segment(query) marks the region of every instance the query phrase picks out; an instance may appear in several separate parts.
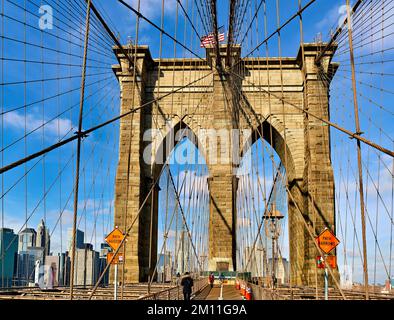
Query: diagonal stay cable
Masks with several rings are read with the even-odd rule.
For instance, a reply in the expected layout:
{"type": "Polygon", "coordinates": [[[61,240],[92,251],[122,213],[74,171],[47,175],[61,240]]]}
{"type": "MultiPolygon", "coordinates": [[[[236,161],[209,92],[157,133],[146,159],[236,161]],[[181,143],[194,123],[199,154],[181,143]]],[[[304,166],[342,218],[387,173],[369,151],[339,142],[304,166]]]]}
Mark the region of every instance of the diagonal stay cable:
{"type": "Polygon", "coordinates": [[[257,8],[252,20],[251,21],[241,41],[241,47],[242,45],[246,39],[247,36],[252,27],[253,23],[257,17],[260,10],[264,1],[265,0],[261,0],[258,7],[257,8]]]}
{"type": "Polygon", "coordinates": [[[322,118],[292,103],[265,89],[256,85],[248,80],[244,79],[239,75],[231,71],[230,72],[234,75],[244,80],[255,88],[266,93],[267,94],[276,98],[282,101],[300,111],[307,114],[312,117],[348,135],[350,137],[358,140],[394,158],[394,151],[389,150],[363,137],[356,133],[354,133],[342,127],[337,124],[330,121],[322,118]]]}
{"type": "MultiPolygon", "coordinates": [[[[257,242],[259,238],[261,235],[261,229],[264,223],[264,216],[268,211],[268,206],[267,206],[264,211],[262,217],[261,215],[261,220],[259,223],[255,239],[252,246],[252,250],[251,251],[246,265],[246,269],[247,269],[251,260],[253,253],[256,249],[257,242]]],[[[277,167],[277,171],[275,177],[268,199],[268,205],[271,201],[273,196],[274,190],[275,189],[278,182],[279,177],[279,173],[278,171],[282,169],[283,164],[281,162],[277,167]]]]}
{"type": "MultiPolygon", "coordinates": [[[[118,47],[119,47],[123,54],[126,58],[129,61],[130,65],[134,67],[134,63],[130,56],[129,55],[116,37],[108,26],[104,19],[103,19],[101,15],[94,5],[92,1],[90,4],[92,10],[94,14],[99,20],[103,26],[106,31],[110,36],[118,47]]],[[[87,2],[90,0],[84,0],[87,2]]]]}
{"type": "MultiPolygon", "coordinates": [[[[243,11],[240,12],[242,12],[241,15],[239,15],[235,22],[235,26],[238,27],[239,31],[243,28],[242,27],[241,25],[242,25],[245,19],[245,16],[247,12],[248,7],[250,4],[250,0],[246,0],[248,1],[245,3],[243,11]]],[[[238,32],[237,37],[236,35],[236,40],[237,42],[240,35],[240,32],[238,32]]]]}
{"type": "MultiPolygon", "coordinates": [[[[338,36],[342,34],[342,31],[346,30],[348,30],[344,28],[346,27],[348,23],[348,19],[346,18],[342,25],[338,28],[336,32],[334,33],[329,42],[326,46],[321,52],[315,60],[318,65],[319,63],[324,56],[326,52],[330,49],[338,37],[338,36]]],[[[364,0],[358,0],[351,10],[351,14],[354,15],[354,14],[363,1],[364,0]]]]}
{"type": "Polygon", "coordinates": [[[162,28],[146,17],[135,9],[130,5],[124,1],[122,0],[118,0],[118,1],[130,10],[136,15],[147,22],[162,33],[181,46],[190,53],[201,60],[205,60],[205,59],[180,42],[162,28]]]}
{"type": "MultiPolygon", "coordinates": [[[[288,196],[295,206],[296,210],[298,213],[302,222],[319,254],[323,257],[324,253],[318,245],[315,239],[317,236],[314,231],[308,223],[304,215],[304,214],[299,205],[296,201],[287,184],[285,186],[288,196]]],[[[330,274],[343,299],[346,300],[346,297],[339,283],[337,278],[334,274],[332,267],[327,263],[327,267],[330,274]]],[[[286,179],[281,172],[277,167],[275,163],[273,162],[275,169],[280,175],[282,179],[286,179]]],[[[261,120],[254,115],[254,117],[259,126],[262,126],[261,120]]],[[[264,140],[263,136],[262,136],[260,131],[256,131],[262,140],[264,140]]],[[[247,121],[248,119],[245,114],[246,113],[241,113],[247,121]]],[[[236,88],[241,95],[240,88],[236,86],[236,88]]],[[[240,107],[243,108],[242,104],[240,104],[240,107]]]]}
{"type": "Polygon", "coordinates": [[[186,18],[190,24],[194,32],[195,32],[199,39],[201,39],[201,37],[195,26],[191,20],[189,15],[182,4],[180,0],[177,0],[178,3],[180,7],[184,13],[184,14],[186,18]]]}
{"type": "Polygon", "coordinates": [[[42,155],[57,149],[62,146],[81,138],[85,137],[89,134],[110,124],[117,121],[150,105],[184,89],[212,75],[213,71],[198,79],[195,80],[187,84],[169,92],[153,100],[143,104],[141,106],[134,108],[129,111],[124,113],[109,120],[82,132],[78,132],[72,137],[41,150],[17,161],[1,168],[0,169],[0,174],[2,174],[27,162],[28,162],[42,155]]]}
{"type": "MultiPolygon", "coordinates": [[[[32,166],[28,169],[28,171],[15,181],[13,185],[8,188],[0,197],[0,199],[3,199],[6,195],[8,193],[13,189],[14,189],[19,182],[30,172],[43,160],[43,157],[42,157],[32,166]]],[[[73,127],[67,131],[59,141],[61,141],[71,133],[75,128],[73,127]]],[[[97,106],[97,104],[91,108],[90,111],[97,106]]],[[[113,100],[115,96],[113,94],[112,99],[113,100]]]]}
{"type": "MultiPolygon", "coordinates": [[[[37,204],[27,217],[23,224],[18,233],[24,228],[31,219],[35,213],[38,209],[41,203],[44,202],[51,190],[55,185],[67,168],[69,164],[75,157],[75,152],[73,151],[71,157],[67,162],[65,166],[59,171],[53,182],[49,188],[43,196],[42,196],[37,204]]],[[[98,139],[95,140],[93,145],[89,157],[85,160],[82,168],[82,172],[86,171],[89,165],[90,158],[95,154],[95,150],[99,143],[102,133],[100,133],[98,139]]],[[[13,184],[1,197],[2,198],[13,188],[26,176],[47,156],[43,155],[33,166],[13,184]]],[[[75,187],[74,185],[63,208],[61,211],[57,221],[50,236],[52,237],[57,225],[68,206],[69,201],[74,192],[75,187]]],[[[9,250],[12,244],[18,237],[17,234],[11,241],[6,248],[5,253],[9,250]]],[[[76,128],[72,127],[68,131],[63,137],[63,139],[76,128]]],[[[108,107],[98,116],[101,118],[108,108],[108,107]]],[[[0,260],[4,258],[4,254],[0,255],[0,260]]],[[[89,112],[96,107],[94,106],[90,108],[89,112]]],[[[108,105],[110,105],[113,101],[113,97],[112,100],[108,105]]]]}
{"type": "MultiPolygon", "coordinates": [[[[173,223],[173,219],[178,208],[181,210],[182,218],[184,217],[184,211],[180,203],[177,198],[177,200],[172,213],[169,224],[168,223],[168,228],[169,229],[165,228],[164,236],[163,237],[164,239],[161,250],[160,249],[160,254],[162,254],[166,244],[167,243],[168,235],[171,229],[171,227],[173,223]]],[[[187,176],[185,175],[179,190],[178,189],[177,190],[175,185],[173,185],[174,190],[176,195],[177,195],[181,194],[185,183],[186,179],[187,176]]],[[[156,263],[149,285],[151,286],[158,268],[159,264],[159,259],[156,263]]],[[[195,181],[194,179],[191,194],[192,196],[194,193],[195,185],[195,181]]],[[[189,196],[189,201],[187,213],[189,213],[190,209],[190,206],[191,196],[189,196]]],[[[170,176],[172,177],[171,171],[168,164],[166,166],[170,176]]],[[[185,219],[183,219],[185,224],[185,227],[188,227],[185,219]]],[[[192,239],[191,239],[189,235],[189,238],[194,247],[194,245],[192,239]]],[[[198,255],[195,252],[197,260],[199,261],[198,255]]],[[[200,267],[201,269],[201,264],[200,267]]]]}
{"type": "MultiPolygon", "coordinates": [[[[62,116],[68,112],[72,110],[79,105],[79,101],[69,107],[58,114],[54,116],[49,119],[45,120],[45,122],[40,123],[40,125],[34,128],[27,132],[22,136],[15,140],[14,140],[7,145],[0,149],[0,153],[3,152],[16,144],[25,138],[31,135],[41,129],[47,126],[52,122],[58,119],[62,116]]],[[[100,98],[98,102],[97,101],[93,107],[93,108],[99,105],[100,102],[105,101],[103,100],[109,96],[113,98],[116,94],[117,93],[113,93],[115,89],[116,88],[112,88],[106,96],[100,98]],[[109,95],[112,94],[111,96],[109,95]]],[[[102,86],[95,92],[86,96],[84,100],[86,101],[97,94],[99,92],[105,88],[108,84],[109,83],[105,83],[104,86],[102,86]]],[[[91,107],[90,112],[92,109],[91,107]]]]}
{"type": "Polygon", "coordinates": [[[204,32],[205,30],[206,34],[209,34],[209,23],[207,21],[207,16],[204,14],[204,19],[202,15],[203,8],[200,11],[200,8],[196,0],[194,0],[195,6],[197,10],[201,23],[204,28],[204,32]]]}
{"type": "Polygon", "coordinates": [[[167,167],[171,183],[175,191],[175,194],[176,198],[181,214],[184,226],[185,226],[194,254],[196,256],[198,265],[199,265],[201,272],[202,268],[200,259],[199,259],[195,245],[191,235],[190,229],[187,223],[186,217],[182,206],[180,202],[180,198],[178,189],[177,189],[174,181],[173,176],[169,168],[167,163],[166,167],[167,167]]]}
{"type": "Polygon", "coordinates": [[[285,22],[274,31],[266,38],[261,42],[245,56],[245,58],[250,56],[264,44],[266,43],[277,34],[278,34],[288,25],[295,19],[299,16],[315,2],[317,1],[315,0],[310,0],[305,6],[301,8],[285,22]]]}
{"type": "MultiPolygon", "coordinates": [[[[135,224],[147,202],[153,190],[159,182],[159,180],[170,159],[168,156],[160,171],[157,177],[153,182],[151,187],[146,195],[145,199],[142,202],[133,220],[125,232],[125,236],[120,243],[118,249],[114,253],[111,259],[107,262],[107,266],[105,268],[102,272],[101,275],[97,281],[91,292],[90,292],[88,300],[91,300],[103,278],[112,263],[117,255],[124,244],[128,236],[135,224]]],[[[197,110],[200,106],[200,104],[198,104],[193,113],[193,116],[197,110]]],[[[182,134],[187,130],[187,126],[182,130],[182,134]]]]}

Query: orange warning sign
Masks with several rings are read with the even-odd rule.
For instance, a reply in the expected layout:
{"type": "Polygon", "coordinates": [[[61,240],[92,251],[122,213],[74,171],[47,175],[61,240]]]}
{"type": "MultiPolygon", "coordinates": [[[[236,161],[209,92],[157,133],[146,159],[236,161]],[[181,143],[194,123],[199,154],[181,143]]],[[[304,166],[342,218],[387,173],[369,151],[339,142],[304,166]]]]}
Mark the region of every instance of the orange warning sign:
{"type": "Polygon", "coordinates": [[[316,239],[318,245],[324,253],[329,254],[332,250],[336,248],[340,242],[336,237],[329,229],[325,229],[316,239]]]}
{"type": "Polygon", "coordinates": [[[115,252],[119,247],[125,236],[124,235],[122,231],[120,231],[118,227],[114,227],[116,228],[104,239],[115,252]]]}
{"type": "MultiPolygon", "coordinates": [[[[119,252],[112,261],[111,265],[119,264],[123,263],[124,260],[123,255],[122,256],[119,252]]],[[[113,252],[109,252],[107,255],[107,264],[109,264],[110,263],[112,258],[114,255],[114,253],[113,252]]]]}
{"type": "Polygon", "coordinates": [[[320,269],[324,269],[325,267],[325,263],[327,263],[332,269],[336,269],[337,267],[337,257],[335,256],[326,256],[325,258],[325,262],[324,259],[320,256],[318,256],[317,259],[317,267],[320,269]]]}

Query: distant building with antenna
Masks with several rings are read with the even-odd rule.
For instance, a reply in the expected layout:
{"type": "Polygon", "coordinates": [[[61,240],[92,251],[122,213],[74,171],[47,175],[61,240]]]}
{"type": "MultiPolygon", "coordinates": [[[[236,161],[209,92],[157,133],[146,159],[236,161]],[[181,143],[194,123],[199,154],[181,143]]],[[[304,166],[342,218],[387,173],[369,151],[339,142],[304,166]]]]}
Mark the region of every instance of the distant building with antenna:
{"type": "Polygon", "coordinates": [[[38,247],[44,248],[44,252],[45,256],[48,256],[50,252],[50,239],[49,230],[46,226],[44,221],[43,218],[38,226],[36,236],[35,246],[38,247]]]}

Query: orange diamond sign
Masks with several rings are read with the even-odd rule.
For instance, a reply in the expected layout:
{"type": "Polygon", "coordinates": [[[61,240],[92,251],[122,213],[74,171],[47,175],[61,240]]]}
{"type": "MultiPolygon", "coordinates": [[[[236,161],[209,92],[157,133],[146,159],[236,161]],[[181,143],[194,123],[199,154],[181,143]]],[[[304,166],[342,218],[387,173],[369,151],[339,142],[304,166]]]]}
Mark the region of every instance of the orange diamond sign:
{"type": "Polygon", "coordinates": [[[338,246],[340,242],[333,233],[329,229],[325,229],[316,239],[317,243],[320,248],[324,253],[328,254],[338,246]]]}
{"type": "Polygon", "coordinates": [[[114,255],[114,253],[113,252],[109,252],[107,255],[107,264],[111,262],[111,259],[112,261],[111,265],[119,264],[123,263],[124,260],[123,255],[119,254],[119,253],[115,256],[113,260],[112,259],[112,258],[114,255]]]}
{"type": "Polygon", "coordinates": [[[332,269],[336,269],[337,267],[337,257],[335,256],[326,256],[325,259],[320,256],[318,256],[317,259],[317,267],[320,269],[324,269],[325,267],[325,261],[332,269]]]}
{"type": "Polygon", "coordinates": [[[115,228],[105,239],[105,240],[111,248],[115,251],[120,247],[120,245],[124,238],[125,237],[122,231],[117,227],[115,227],[115,228]]]}

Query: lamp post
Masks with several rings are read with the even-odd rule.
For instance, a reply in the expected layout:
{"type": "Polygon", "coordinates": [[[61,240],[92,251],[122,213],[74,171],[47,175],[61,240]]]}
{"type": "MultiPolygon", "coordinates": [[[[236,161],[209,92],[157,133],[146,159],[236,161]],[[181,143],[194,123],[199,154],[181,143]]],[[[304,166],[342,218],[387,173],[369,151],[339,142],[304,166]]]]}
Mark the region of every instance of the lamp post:
{"type": "MultiPolygon", "coordinates": [[[[201,264],[203,267],[204,268],[205,268],[206,258],[207,260],[207,255],[200,255],[200,258],[201,264]]],[[[208,270],[203,270],[205,269],[199,271],[201,271],[200,273],[208,270]]]]}
{"type": "Polygon", "coordinates": [[[271,235],[272,241],[272,286],[274,290],[275,288],[276,271],[275,264],[275,249],[276,243],[279,237],[280,233],[278,229],[278,222],[285,217],[277,209],[276,211],[275,204],[272,204],[271,210],[267,211],[266,212],[263,217],[264,219],[265,220],[269,222],[269,227],[271,235]]]}
{"type": "Polygon", "coordinates": [[[257,267],[258,279],[258,285],[262,285],[264,281],[265,277],[264,267],[265,263],[265,249],[262,247],[257,247],[257,251],[262,252],[258,256],[260,264],[260,273],[257,267]]]}

